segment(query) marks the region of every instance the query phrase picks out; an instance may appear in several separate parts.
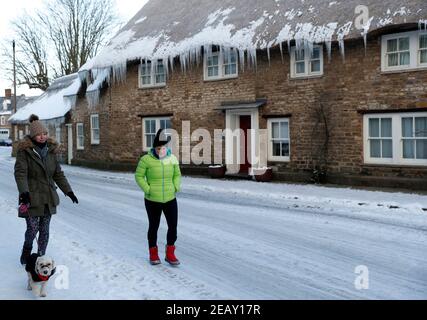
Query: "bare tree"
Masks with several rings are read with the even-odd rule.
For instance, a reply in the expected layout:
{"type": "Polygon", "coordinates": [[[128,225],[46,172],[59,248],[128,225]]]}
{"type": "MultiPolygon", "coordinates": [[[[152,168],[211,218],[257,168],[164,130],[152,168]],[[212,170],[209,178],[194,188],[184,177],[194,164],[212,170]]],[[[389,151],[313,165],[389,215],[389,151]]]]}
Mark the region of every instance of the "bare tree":
{"type": "Polygon", "coordinates": [[[333,102],[333,95],[329,92],[322,91],[319,95],[317,103],[313,107],[313,116],[314,124],[311,136],[311,159],[312,181],[316,183],[322,183],[326,178],[328,167],[328,161],[330,138],[332,129],[331,122],[331,111],[330,104],[332,99],[333,102]]]}
{"type": "MultiPolygon", "coordinates": [[[[20,53],[17,57],[17,75],[19,84],[27,84],[31,88],[39,88],[45,91],[50,83],[48,75],[52,74],[53,78],[77,72],[86,62],[97,54],[101,46],[105,45],[113,30],[120,24],[116,13],[114,0],[48,0],[45,4],[45,8],[31,16],[27,14],[13,22],[13,27],[18,37],[17,48],[20,53]]],[[[3,57],[10,61],[11,49],[3,49],[3,57]]]]}
{"type": "MultiPolygon", "coordinates": [[[[17,42],[16,62],[17,80],[18,85],[26,84],[32,89],[36,88],[44,91],[48,88],[49,84],[47,58],[47,44],[44,38],[42,37],[43,33],[37,20],[27,14],[24,14],[12,23],[13,27],[18,35],[17,42]]],[[[12,41],[3,43],[2,50],[2,63],[5,72],[9,75],[9,80],[13,81],[13,68],[12,61],[13,57],[12,46],[12,41]]]]}

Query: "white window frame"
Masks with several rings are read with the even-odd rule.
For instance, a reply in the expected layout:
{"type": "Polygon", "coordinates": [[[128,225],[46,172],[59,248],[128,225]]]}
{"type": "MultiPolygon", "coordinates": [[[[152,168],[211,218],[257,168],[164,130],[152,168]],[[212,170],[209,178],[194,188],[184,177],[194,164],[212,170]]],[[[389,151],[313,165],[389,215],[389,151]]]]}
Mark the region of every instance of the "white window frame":
{"type": "Polygon", "coordinates": [[[382,36],[381,53],[381,72],[411,71],[421,69],[427,69],[427,63],[420,64],[420,60],[421,56],[420,55],[421,51],[420,46],[420,37],[427,34],[427,32],[418,30],[416,31],[404,32],[382,36]],[[405,37],[409,37],[409,43],[410,61],[409,65],[405,65],[393,66],[389,67],[388,64],[387,41],[395,39],[403,38],[405,37]]]}
{"type": "Polygon", "coordinates": [[[99,114],[94,114],[90,116],[90,120],[91,134],[91,144],[94,145],[99,145],[100,143],[100,127],[99,114]],[[94,128],[93,125],[93,120],[94,118],[98,118],[98,128],[94,128]],[[99,132],[98,137],[99,135],[99,139],[95,139],[94,136],[94,130],[98,130],[99,132]]]}
{"type": "Polygon", "coordinates": [[[296,73],[296,53],[297,51],[295,46],[291,48],[291,63],[290,65],[291,71],[290,75],[292,80],[293,79],[306,78],[323,76],[324,72],[324,64],[323,45],[314,45],[312,49],[316,48],[319,49],[319,59],[313,59],[309,50],[304,50],[305,73],[296,73]],[[317,61],[315,60],[320,60],[320,71],[316,72],[311,72],[311,65],[312,61],[317,61]]]}
{"type": "Polygon", "coordinates": [[[61,137],[62,139],[61,135],[62,137],[61,132],[61,127],[56,127],[55,130],[55,134],[56,142],[60,144],[61,144],[61,140],[62,142],[61,137]]]}
{"type": "MultiPolygon", "coordinates": [[[[291,152],[291,146],[290,125],[290,118],[270,118],[272,119],[268,119],[267,125],[268,133],[268,161],[277,162],[290,162],[291,152]],[[277,123],[275,122],[286,122],[288,125],[288,140],[287,138],[289,145],[289,156],[274,156],[273,153],[273,135],[272,131],[273,123],[277,123]]],[[[285,139],[278,139],[281,140],[287,140],[285,139]]],[[[280,129],[280,125],[279,123],[279,127],[280,129]]]]}
{"type": "Polygon", "coordinates": [[[171,121],[171,117],[145,117],[147,118],[142,118],[143,124],[142,122],[142,127],[143,147],[143,151],[145,152],[149,152],[151,149],[151,147],[147,146],[146,136],[149,135],[146,133],[145,122],[148,121],[156,121],[154,134],[156,134],[159,129],[160,129],[161,121],[165,121],[164,120],[172,122],[171,121]]]}
{"type": "MultiPolygon", "coordinates": [[[[156,88],[165,87],[166,85],[166,79],[167,75],[166,72],[166,68],[164,65],[164,73],[165,81],[163,82],[156,82],[156,78],[157,74],[155,68],[153,68],[150,61],[144,62],[146,61],[141,61],[141,62],[138,69],[138,78],[139,88],[156,88]],[[150,84],[143,84],[142,77],[142,70],[143,66],[147,63],[148,64],[149,62],[150,66],[150,84]]],[[[163,64],[163,60],[160,60],[157,62],[163,64]]]]}
{"type": "Polygon", "coordinates": [[[388,113],[368,114],[364,115],[363,124],[364,138],[364,163],[367,164],[392,165],[405,165],[409,166],[413,165],[422,166],[427,166],[427,160],[421,159],[403,159],[403,142],[404,138],[402,136],[402,118],[413,117],[427,117],[427,112],[401,112],[399,113],[388,113]],[[371,158],[370,155],[369,132],[369,119],[373,118],[392,118],[392,139],[393,157],[389,159],[381,158],[371,158]]]}
{"type": "Polygon", "coordinates": [[[85,139],[84,132],[84,124],[82,123],[76,123],[76,146],[77,150],[84,150],[84,139],[85,139]],[[83,134],[79,135],[79,127],[81,127],[82,133],[83,134]],[[80,144],[80,138],[84,138],[82,139],[82,144],[80,144]]]}
{"type": "Polygon", "coordinates": [[[427,32],[419,32],[418,41],[418,64],[420,67],[424,67],[427,68],[427,62],[421,63],[421,51],[427,51],[427,48],[421,48],[420,45],[420,40],[421,36],[427,36],[427,32]]]}
{"type": "Polygon", "coordinates": [[[0,125],[5,126],[6,122],[6,117],[2,116],[1,115],[0,121],[0,125]]]}
{"type": "Polygon", "coordinates": [[[236,49],[231,47],[230,52],[234,52],[236,56],[236,73],[226,75],[225,72],[224,56],[225,50],[220,50],[213,52],[212,53],[211,57],[214,56],[218,55],[218,76],[209,76],[208,69],[208,55],[204,55],[204,81],[213,81],[238,78],[239,74],[239,68],[238,53],[236,49]]]}

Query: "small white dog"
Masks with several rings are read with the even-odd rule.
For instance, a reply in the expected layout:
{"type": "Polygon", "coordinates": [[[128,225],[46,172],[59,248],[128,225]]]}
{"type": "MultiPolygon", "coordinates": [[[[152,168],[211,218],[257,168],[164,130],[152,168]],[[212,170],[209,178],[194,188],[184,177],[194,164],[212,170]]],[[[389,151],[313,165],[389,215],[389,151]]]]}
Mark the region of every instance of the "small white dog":
{"type": "Polygon", "coordinates": [[[28,276],[28,285],[27,289],[32,291],[36,297],[47,297],[47,285],[49,280],[55,273],[56,269],[54,260],[52,258],[45,256],[41,256],[37,254],[32,254],[28,260],[25,268],[27,272],[28,276]]]}

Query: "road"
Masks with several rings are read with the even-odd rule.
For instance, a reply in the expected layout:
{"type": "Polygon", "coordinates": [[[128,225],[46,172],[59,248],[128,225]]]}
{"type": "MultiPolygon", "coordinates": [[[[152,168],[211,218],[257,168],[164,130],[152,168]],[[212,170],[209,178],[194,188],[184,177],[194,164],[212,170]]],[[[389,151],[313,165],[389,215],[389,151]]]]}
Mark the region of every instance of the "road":
{"type": "MultiPolygon", "coordinates": [[[[69,289],[59,290],[53,281],[49,285],[49,299],[313,299],[427,299],[427,230],[426,215],[418,215],[414,221],[408,214],[396,214],[397,220],[389,220],[386,216],[364,210],[359,218],[357,211],[347,214],[348,210],[332,203],[330,207],[295,205],[288,201],[274,201],[267,196],[254,199],[230,182],[191,178],[183,178],[183,192],[178,195],[179,217],[177,255],[183,264],[177,269],[164,264],[154,267],[148,264],[147,221],[142,192],[136,185],[131,174],[103,172],[67,166],[62,166],[80,202],[77,206],[62,195],[59,213],[52,220],[50,245],[48,251],[58,265],[65,266],[69,272],[69,289]],[[360,290],[354,284],[358,276],[355,271],[358,266],[363,266],[370,287],[360,290]],[[206,191],[210,184],[214,184],[211,191],[206,191]]],[[[0,224],[2,228],[0,235],[0,265],[4,272],[0,295],[0,299],[34,299],[25,289],[25,275],[18,263],[26,223],[16,217],[17,191],[13,176],[14,159],[9,157],[10,148],[0,148],[0,224]]],[[[160,251],[163,256],[167,224],[163,218],[159,234],[160,251]]],[[[262,194],[262,185],[255,182],[245,182],[249,189],[262,194]]],[[[420,201],[426,200],[427,196],[418,196],[420,201]]]]}

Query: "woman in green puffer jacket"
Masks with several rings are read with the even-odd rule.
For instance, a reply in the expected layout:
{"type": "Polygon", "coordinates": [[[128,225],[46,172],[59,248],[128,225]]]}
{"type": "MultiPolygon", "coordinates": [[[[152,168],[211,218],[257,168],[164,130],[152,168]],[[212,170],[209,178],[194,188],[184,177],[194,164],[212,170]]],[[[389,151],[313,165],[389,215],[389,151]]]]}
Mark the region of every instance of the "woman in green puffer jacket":
{"type": "Polygon", "coordinates": [[[165,261],[175,266],[181,264],[175,255],[175,243],[177,239],[178,205],[177,206],[176,193],[180,192],[181,178],[181,174],[178,160],[166,146],[169,142],[166,138],[163,130],[159,130],[154,140],[153,147],[149,153],[140,159],[135,175],[136,182],[145,193],[145,205],[149,221],[148,239],[149,243],[150,261],[151,265],[157,265],[161,263],[158,254],[157,237],[162,211],[165,215],[168,226],[166,254],[165,261]]]}

